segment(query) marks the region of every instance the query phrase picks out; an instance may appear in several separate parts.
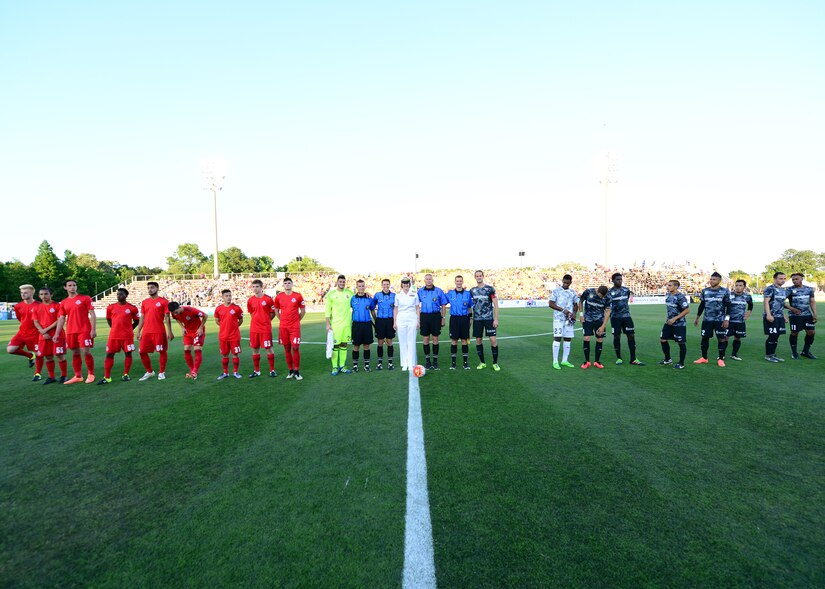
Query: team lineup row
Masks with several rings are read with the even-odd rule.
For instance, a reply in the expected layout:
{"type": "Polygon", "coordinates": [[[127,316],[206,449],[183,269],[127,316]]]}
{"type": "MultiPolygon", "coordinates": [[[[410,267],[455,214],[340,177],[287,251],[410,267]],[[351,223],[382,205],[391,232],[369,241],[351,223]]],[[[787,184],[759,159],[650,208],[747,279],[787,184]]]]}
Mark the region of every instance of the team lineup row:
{"type": "MultiPolygon", "coordinates": [[[[328,335],[327,357],[332,361],[332,375],[356,372],[363,357],[363,371],[371,371],[371,345],[378,339],[376,370],[383,370],[385,345],[388,371],[394,369],[394,339],[398,338],[401,370],[410,370],[416,363],[416,335],[422,335],[425,369],[439,370],[439,340],[449,306],[450,370],[458,368],[460,341],[462,368],[469,370],[469,343],[471,328],[479,361],[477,369],[487,368],[482,338],[489,338],[493,370],[499,371],[497,338],[499,308],[495,288],[485,283],[483,271],[474,272],[476,286],[466,289],[462,276],[455,276],[455,287],[445,293],[427,273],[424,286],[412,292],[409,278],[403,278],[399,292],[391,292],[389,279],[382,281],[382,290],[374,295],[366,294],[364,280],[357,280],[355,292],[346,287],[346,278],[341,274],[325,298],[325,318],[328,335]],[[352,369],[347,368],[348,344],[352,343],[352,369]]],[[[77,282],[68,279],[64,285],[68,298],[55,303],[51,288],[40,288],[38,304],[31,285],[20,286],[21,300],[14,309],[21,326],[7,347],[7,353],[24,356],[35,369],[33,380],[40,382],[44,365],[49,373],[43,384],[95,382],[93,347],[96,334],[96,317],[91,298],[77,293],[77,282]],[[71,352],[73,376],[68,379],[67,350],[71,352]],[[85,361],[87,377],[81,375],[85,361]]],[[[166,379],[168,343],[174,339],[171,317],[181,325],[188,378],[197,380],[209,316],[199,309],[174,303],[158,295],[158,283],[148,282],[148,296],[138,308],[127,301],[129,292],[123,287],[117,291],[117,302],[107,307],[106,320],[111,328],[105,349],[104,374],[97,384],[111,384],[115,354],[125,352],[122,380],[129,381],[133,350],[137,349],[146,373],[139,380],[166,379]],[[159,370],[156,374],[150,356],[159,353],[159,370]]],[[[572,287],[572,277],[568,274],[550,296],[549,305],[553,310],[553,369],[575,366],[568,359],[577,319],[582,324],[584,361],[580,368],[604,368],[601,359],[604,336],[610,323],[617,365],[622,363],[621,336],[626,335],[632,365],[644,365],[636,356],[635,328],[629,307],[634,294],[622,284],[622,274],[612,275],[613,286],[587,289],[579,295],[572,287]],[[592,365],[590,342],[594,336],[596,341],[592,365]]],[[[266,353],[270,377],[276,377],[273,342],[283,346],[289,379],[303,380],[300,370],[301,321],[305,313],[305,302],[288,277],[283,283],[284,291],[272,297],[264,293],[261,280],[252,281],[253,295],[247,300],[253,368],[250,378],[261,377],[261,347],[266,353]],[[279,318],[278,340],[273,339],[272,320],[279,318]]],[[[786,275],[778,271],[764,293],[765,360],[776,363],[784,360],[776,355],[779,336],[786,333],[785,309],[789,311],[791,358],[816,359],[811,351],[818,317],[813,289],[802,284],[802,274],[792,274],[792,287],[784,287],[786,275]],[[796,350],[799,332],[806,332],[801,354],[796,350]]],[[[732,291],[720,286],[722,276],[714,272],[707,287],[701,291],[695,326],[704,312],[701,329],[701,357],[693,363],[708,363],[709,340],[715,336],[718,344],[717,364],[724,368],[729,336],[734,338],[731,358],[736,361],[754,303],[743,280],[737,281],[732,291]]],[[[679,291],[680,283],[674,279],[667,284],[667,317],[659,338],[664,356],[659,364],[685,368],[689,300],[679,291]],[[670,340],[679,344],[679,362],[671,359],[670,340]]],[[[232,301],[232,291],[222,290],[222,302],[214,311],[223,370],[218,380],[232,376],[239,379],[243,310],[232,301]]]]}

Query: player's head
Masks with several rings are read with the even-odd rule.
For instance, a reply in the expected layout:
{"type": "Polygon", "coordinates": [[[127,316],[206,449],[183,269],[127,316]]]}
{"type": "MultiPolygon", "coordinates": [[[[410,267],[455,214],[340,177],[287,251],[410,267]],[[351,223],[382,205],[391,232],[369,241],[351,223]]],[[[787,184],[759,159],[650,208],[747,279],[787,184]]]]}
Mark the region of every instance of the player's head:
{"type": "Polygon", "coordinates": [[[745,280],[741,279],[737,279],[735,282],[734,286],[734,290],[737,294],[741,294],[745,291],[747,284],[745,280]]]}
{"type": "Polygon", "coordinates": [[[611,277],[611,280],[613,284],[617,288],[622,286],[623,278],[622,274],[617,272],[618,273],[614,273],[611,277]]]}
{"type": "Polygon", "coordinates": [[[600,286],[599,286],[597,290],[597,294],[602,298],[606,296],[608,292],[608,288],[606,286],[602,285],[600,286]]]}
{"type": "Polygon", "coordinates": [[[458,274],[455,278],[455,285],[457,289],[462,289],[463,287],[463,276],[459,275],[458,274]]]}
{"type": "Polygon", "coordinates": [[[722,278],[721,274],[717,272],[713,272],[710,277],[709,283],[712,288],[716,288],[720,283],[722,278]]]}
{"type": "Polygon", "coordinates": [[[180,304],[177,302],[173,301],[168,304],[168,309],[171,315],[176,315],[182,312],[182,308],[180,304]]]}
{"type": "Polygon", "coordinates": [[[356,282],[356,288],[357,292],[359,295],[363,295],[365,290],[365,281],[362,279],[358,279],[356,282]]]}
{"type": "Polygon", "coordinates": [[[476,270],[474,273],[474,277],[478,285],[482,285],[484,281],[484,272],[481,270],[476,270]]]}
{"type": "Polygon", "coordinates": [[[125,303],[128,297],[129,293],[129,291],[125,288],[118,288],[116,293],[117,301],[120,303],[125,303]]]}
{"type": "Polygon", "coordinates": [[[283,284],[282,282],[284,288],[287,293],[291,293],[293,286],[293,282],[291,278],[287,277],[283,279],[283,284]]]}
{"type": "Polygon", "coordinates": [[[433,285],[433,275],[429,273],[427,273],[424,278],[425,284],[425,286],[430,287],[433,285]]]}
{"type": "Polygon", "coordinates": [[[798,273],[792,273],[791,275],[791,279],[794,286],[798,287],[802,286],[802,284],[804,276],[800,273],[796,272],[798,273]]]}
{"type": "Polygon", "coordinates": [[[388,278],[386,278],[381,281],[382,286],[382,291],[385,293],[389,293],[390,289],[391,282],[388,278]]]}
{"type": "Polygon", "coordinates": [[[229,305],[232,301],[232,294],[231,290],[227,289],[223,289],[221,292],[221,296],[224,303],[229,305]]]}
{"type": "Polygon", "coordinates": [[[409,289],[411,285],[411,281],[409,277],[403,277],[401,280],[401,286],[404,291],[409,290],[409,289]]]}
{"type": "Polygon", "coordinates": [[[263,290],[263,283],[260,279],[256,279],[252,281],[251,286],[253,291],[256,296],[261,294],[263,290]]]}
{"type": "Polygon", "coordinates": [[[32,299],[35,291],[34,287],[30,284],[22,284],[19,288],[22,300],[28,300],[32,299]]]}
{"type": "Polygon", "coordinates": [[[562,279],[562,288],[567,289],[569,289],[572,283],[573,279],[571,275],[567,274],[565,274],[562,279]]]}
{"type": "Polygon", "coordinates": [[[776,272],[775,272],[773,276],[774,284],[777,286],[781,286],[785,283],[786,279],[786,277],[785,273],[778,271],[776,272]]]}
{"type": "Polygon", "coordinates": [[[77,284],[76,280],[72,279],[68,279],[63,283],[64,288],[69,296],[75,296],[77,293],[77,284]]]}
{"type": "Polygon", "coordinates": [[[670,280],[667,284],[667,289],[670,294],[675,294],[678,290],[680,286],[680,282],[677,280],[670,280]]]}
{"type": "Polygon", "coordinates": [[[157,294],[159,289],[159,285],[157,282],[151,281],[147,283],[147,290],[149,295],[153,297],[157,294]]]}
{"type": "Polygon", "coordinates": [[[342,274],[337,277],[337,279],[336,284],[337,288],[342,290],[345,288],[346,282],[346,277],[342,274]]]}
{"type": "Polygon", "coordinates": [[[39,293],[39,298],[45,303],[50,303],[53,293],[52,289],[45,286],[40,288],[39,293]]]}

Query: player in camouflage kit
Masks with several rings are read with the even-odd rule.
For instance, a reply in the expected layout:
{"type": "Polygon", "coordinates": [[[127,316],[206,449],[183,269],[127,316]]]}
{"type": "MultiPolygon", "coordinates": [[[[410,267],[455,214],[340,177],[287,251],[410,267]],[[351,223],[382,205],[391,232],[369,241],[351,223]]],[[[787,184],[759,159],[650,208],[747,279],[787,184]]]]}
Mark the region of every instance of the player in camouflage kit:
{"type": "Polygon", "coordinates": [[[793,286],[787,288],[789,314],[790,334],[789,339],[792,352],[792,359],[798,359],[797,346],[799,332],[804,330],[806,334],[803,349],[801,356],[810,359],[817,359],[810,351],[815,335],[815,325],[817,321],[817,313],[814,288],[803,285],[803,275],[795,272],[791,277],[793,286]]]}
{"type": "Polygon", "coordinates": [[[775,272],[772,284],[766,287],[763,292],[764,297],[763,302],[764,307],[763,324],[764,333],[768,336],[765,345],[765,360],[773,363],[784,362],[784,359],[777,357],[776,352],[779,336],[786,333],[786,329],[784,311],[787,294],[786,290],[783,286],[786,280],[786,275],[781,272],[775,272]]]}
{"type": "Polygon", "coordinates": [[[494,370],[499,372],[500,368],[498,361],[498,349],[496,336],[498,324],[499,308],[495,288],[484,283],[484,272],[478,269],[473,275],[477,282],[477,286],[471,288],[470,292],[473,302],[473,335],[476,339],[476,347],[480,362],[476,369],[480,370],[486,368],[483,346],[483,336],[486,332],[490,342],[494,370]]]}
{"type": "Polygon", "coordinates": [[[731,359],[738,361],[743,360],[738,355],[741,345],[741,339],[746,337],[746,322],[750,315],[753,309],[753,300],[750,294],[744,292],[747,285],[746,281],[740,279],[735,282],[734,289],[730,295],[730,320],[728,328],[728,334],[734,337],[731,359]]]}
{"type": "Polygon", "coordinates": [[[673,365],[673,369],[684,369],[686,354],[686,317],[689,312],[689,301],[679,290],[680,284],[679,280],[672,280],[667,283],[667,293],[666,300],[667,318],[660,335],[660,341],[664,356],[664,360],[658,363],[664,366],[673,364],[670,352],[669,339],[677,342],[680,352],[679,362],[673,365]]]}
{"type": "Polygon", "coordinates": [[[728,289],[720,286],[722,275],[715,271],[710,278],[710,287],[702,289],[700,293],[700,304],[693,326],[697,326],[704,311],[705,315],[701,329],[701,357],[693,362],[696,364],[708,364],[709,339],[715,334],[718,342],[718,354],[717,363],[719,367],[725,367],[724,358],[728,343],[728,332],[730,317],[730,293],[728,289]]]}
{"type": "Polygon", "coordinates": [[[583,347],[585,362],[581,365],[581,369],[587,369],[591,366],[590,359],[590,339],[594,334],[596,338],[594,366],[600,369],[604,368],[600,361],[605,330],[611,314],[608,290],[606,286],[601,286],[597,289],[585,289],[580,298],[580,306],[583,310],[580,314],[580,320],[583,326],[583,347]]]}
{"type": "Polygon", "coordinates": [[[616,364],[619,365],[623,363],[621,356],[621,336],[623,332],[627,337],[630,354],[630,365],[644,366],[643,362],[639,361],[636,357],[635,326],[629,310],[629,303],[633,295],[632,291],[628,288],[623,286],[623,277],[621,273],[614,273],[611,278],[614,286],[608,292],[611,299],[611,329],[613,336],[613,343],[616,354],[616,364]]]}

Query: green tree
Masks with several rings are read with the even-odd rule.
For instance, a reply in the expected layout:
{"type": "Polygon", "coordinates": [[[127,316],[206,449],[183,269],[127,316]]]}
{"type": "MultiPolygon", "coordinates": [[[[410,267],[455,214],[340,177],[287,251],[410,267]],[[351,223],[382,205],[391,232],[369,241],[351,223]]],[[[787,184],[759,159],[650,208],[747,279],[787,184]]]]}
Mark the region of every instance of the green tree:
{"type": "Polygon", "coordinates": [[[9,301],[19,301],[19,286],[22,284],[31,284],[38,288],[36,284],[36,275],[31,267],[15,259],[11,261],[0,264],[0,300],[9,301]]]}
{"type": "Polygon", "coordinates": [[[818,272],[825,271],[825,252],[821,253],[817,253],[811,250],[803,250],[789,249],[782,253],[780,258],[766,265],[763,275],[763,279],[767,282],[772,280],[774,272],[782,272],[788,275],[795,272],[801,273],[807,277],[813,278],[818,272]]]}
{"type": "Polygon", "coordinates": [[[244,273],[256,271],[254,261],[246,256],[242,250],[236,246],[232,246],[219,252],[219,268],[222,273],[244,273]]]}
{"type": "Polygon", "coordinates": [[[197,244],[190,243],[179,244],[173,256],[167,257],[168,269],[169,273],[174,274],[188,274],[197,273],[207,258],[201,251],[197,244]]]}
{"type": "Polygon", "coordinates": [[[743,270],[740,269],[729,272],[729,278],[732,280],[745,280],[749,284],[754,282],[754,278],[748,273],[743,270]]]}
{"type": "Polygon", "coordinates": [[[334,271],[334,269],[324,265],[319,261],[313,258],[306,256],[299,256],[289,261],[286,266],[286,271],[290,273],[321,272],[329,272],[334,271]]]}
{"type": "Polygon", "coordinates": [[[32,268],[38,277],[37,286],[48,286],[55,288],[63,283],[65,276],[66,270],[61,261],[54,252],[52,246],[45,240],[38,246],[38,252],[32,264],[32,268]]]}

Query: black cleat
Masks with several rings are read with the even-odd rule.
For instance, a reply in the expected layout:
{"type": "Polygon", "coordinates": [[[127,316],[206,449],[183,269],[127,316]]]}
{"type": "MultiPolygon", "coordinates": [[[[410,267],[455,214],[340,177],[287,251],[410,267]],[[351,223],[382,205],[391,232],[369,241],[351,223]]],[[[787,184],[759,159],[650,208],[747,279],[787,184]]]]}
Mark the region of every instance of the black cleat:
{"type": "Polygon", "coordinates": [[[358,365],[354,365],[351,371],[352,373],[356,373],[360,370],[359,369],[358,365]]]}
{"type": "Polygon", "coordinates": [[[56,383],[57,381],[56,379],[52,377],[48,377],[43,381],[43,385],[46,385],[56,383]]]}
{"type": "Polygon", "coordinates": [[[32,354],[28,362],[29,369],[35,367],[35,356],[36,355],[32,354]]]}
{"type": "Polygon", "coordinates": [[[388,368],[388,370],[392,371],[393,369],[394,371],[394,367],[392,363],[389,363],[388,368]]]}
{"type": "Polygon", "coordinates": [[[454,361],[452,364],[451,362],[450,370],[456,370],[456,364],[454,361]]]}
{"type": "Polygon", "coordinates": [[[465,362],[463,365],[463,369],[466,370],[471,370],[471,369],[468,363],[465,362]]]}
{"type": "Polygon", "coordinates": [[[66,382],[68,380],[66,376],[64,375],[59,378],[59,382],[62,384],[66,382]]]}
{"type": "Polygon", "coordinates": [[[274,370],[273,370],[269,372],[269,377],[270,377],[274,378],[278,376],[276,371],[274,370]]]}
{"type": "Polygon", "coordinates": [[[365,365],[364,368],[364,372],[368,373],[371,372],[369,365],[365,365]]]}
{"type": "Polygon", "coordinates": [[[630,364],[634,366],[645,366],[645,363],[637,359],[630,362],[630,364]]]}
{"type": "Polygon", "coordinates": [[[794,352],[792,352],[791,357],[791,359],[796,360],[797,360],[801,357],[800,356],[798,353],[794,352]]]}
{"type": "Polygon", "coordinates": [[[817,359],[815,355],[814,355],[809,351],[803,351],[800,355],[805,358],[812,360],[816,360],[817,359]]]}
{"type": "Polygon", "coordinates": [[[382,362],[378,362],[377,366],[376,367],[376,371],[382,371],[383,369],[383,367],[382,362]]]}
{"type": "Polygon", "coordinates": [[[659,362],[658,365],[662,366],[666,366],[674,364],[673,363],[672,359],[666,359],[659,362]]]}
{"type": "Polygon", "coordinates": [[[430,370],[432,369],[432,365],[431,361],[427,360],[425,364],[425,370],[430,370]]]}
{"type": "Polygon", "coordinates": [[[436,370],[440,370],[439,366],[437,361],[435,361],[434,363],[433,361],[432,369],[438,371],[436,370]]]}
{"type": "Polygon", "coordinates": [[[42,377],[40,373],[35,373],[32,379],[33,382],[41,381],[42,377]]]}
{"type": "Polygon", "coordinates": [[[303,377],[298,370],[295,370],[294,375],[295,380],[300,381],[304,380],[303,379],[303,377]]]}
{"type": "Polygon", "coordinates": [[[676,369],[680,370],[685,368],[685,366],[683,364],[677,363],[673,365],[673,368],[676,369]]]}

